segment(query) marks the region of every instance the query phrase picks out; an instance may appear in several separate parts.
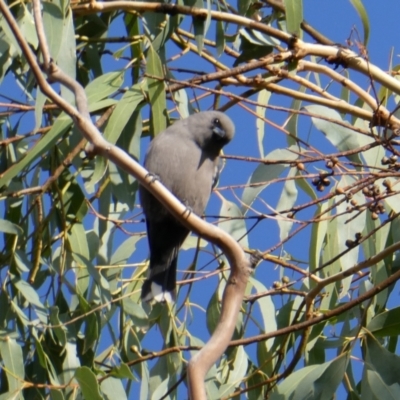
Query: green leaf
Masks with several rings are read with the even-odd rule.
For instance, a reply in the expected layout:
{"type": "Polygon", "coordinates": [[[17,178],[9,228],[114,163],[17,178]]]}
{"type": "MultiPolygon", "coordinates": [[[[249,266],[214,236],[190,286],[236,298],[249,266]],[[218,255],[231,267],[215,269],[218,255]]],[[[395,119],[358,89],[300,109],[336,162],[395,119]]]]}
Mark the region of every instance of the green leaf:
{"type": "Polygon", "coordinates": [[[43,114],[43,108],[47,98],[41,91],[39,87],[36,92],[35,107],[35,129],[39,129],[41,127],[43,114]]]}
{"type": "Polygon", "coordinates": [[[144,99],[144,91],[141,84],[137,84],[132,87],[126,91],[122,97],[118,102],[110,118],[104,131],[104,138],[110,142],[110,143],[115,144],[123,131],[132,114],[136,111],[139,105],[144,99]]]}
{"type": "Polygon", "coordinates": [[[65,330],[59,318],[59,308],[56,306],[54,306],[50,308],[50,324],[54,326],[52,329],[57,339],[59,344],[64,347],[65,346],[67,342],[67,338],[65,330]]]}
{"type": "Polygon", "coordinates": [[[339,385],[342,381],[344,377],[348,363],[350,355],[349,353],[345,353],[329,362],[322,364],[321,368],[325,370],[322,375],[316,380],[314,384],[314,388],[315,398],[326,399],[335,397],[335,393],[339,385]]]}
{"type": "Polygon", "coordinates": [[[151,109],[151,123],[152,135],[154,136],[166,129],[167,125],[167,112],[164,78],[164,74],[161,60],[154,48],[150,44],[147,55],[146,73],[151,77],[147,77],[149,97],[151,109]]]}
{"type": "MultiPolygon", "coordinates": [[[[210,0],[207,0],[207,7],[208,13],[206,19],[204,19],[201,17],[193,16],[192,20],[193,24],[195,38],[197,43],[198,53],[200,54],[202,51],[204,43],[204,38],[207,32],[210,21],[210,17],[211,5],[210,0]]],[[[203,0],[195,0],[195,7],[203,8],[203,0]]]]}
{"type": "MultiPolygon", "coordinates": [[[[224,26],[222,21],[216,21],[216,44],[217,54],[219,57],[223,53],[225,46],[225,33],[224,26]]],[[[219,12],[220,10],[219,1],[217,4],[218,6],[219,12]]]]}
{"type": "MultiPolygon", "coordinates": [[[[388,208],[392,210],[396,213],[400,212],[400,194],[396,194],[389,197],[388,197],[383,200],[385,204],[388,208]]],[[[396,178],[392,177],[387,177],[386,180],[390,183],[391,183],[394,188],[397,188],[398,181],[396,178]]]]}
{"type": "Polygon", "coordinates": [[[5,35],[3,36],[2,34],[2,41],[7,42],[7,45],[4,45],[4,48],[6,51],[11,53],[10,58],[16,56],[16,54],[21,55],[22,52],[20,47],[10,27],[5,18],[1,15],[0,20],[0,24],[1,32],[5,35]]]}
{"type": "Polygon", "coordinates": [[[93,193],[95,190],[95,185],[105,176],[107,169],[108,164],[108,160],[104,157],[96,157],[95,162],[95,167],[90,179],[85,182],[85,186],[86,190],[90,193],[93,193]]]}
{"type": "Polygon", "coordinates": [[[374,317],[369,323],[366,328],[370,332],[379,337],[392,336],[400,336],[400,307],[397,307],[390,310],[384,312],[374,317]]]}
{"type": "MultiPolygon", "coordinates": [[[[8,70],[12,62],[12,57],[11,59],[10,52],[11,48],[10,44],[5,41],[4,37],[0,36],[1,37],[0,44],[0,54],[2,54],[2,56],[0,56],[0,84],[3,80],[4,76],[8,70]]],[[[2,18],[0,18],[0,29],[2,26],[2,18]]],[[[0,119],[2,123],[5,121],[4,117],[0,119]]]]}
{"type": "Polygon", "coordinates": [[[3,367],[7,377],[8,383],[9,392],[13,394],[13,398],[22,399],[22,390],[24,382],[25,373],[24,364],[23,354],[21,346],[16,342],[16,340],[9,337],[4,337],[0,342],[0,353],[3,363],[3,367]],[[17,394],[21,392],[21,395],[17,394]]]}
{"type": "Polygon", "coordinates": [[[260,372],[256,365],[251,364],[251,366],[248,373],[249,379],[245,382],[246,388],[250,389],[247,394],[249,400],[260,400],[266,398],[265,391],[265,385],[264,383],[267,378],[268,377],[261,373],[260,372]]]}
{"type": "Polygon", "coordinates": [[[84,317],[85,324],[84,339],[84,346],[82,352],[84,354],[90,349],[92,348],[97,341],[99,337],[100,332],[99,331],[99,326],[98,319],[96,313],[98,312],[93,312],[89,304],[83,297],[79,295],[79,301],[82,313],[84,317]]]}
{"type": "Polygon", "coordinates": [[[169,387],[171,385],[169,377],[166,379],[165,379],[159,383],[153,394],[151,398],[154,399],[160,399],[164,397],[168,391],[169,387]]]}
{"type": "Polygon", "coordinates": [[[83,221],[88,211],[88,206],[86,202],[86,198],[84,194],[80,185],[76,181],[74,176],[70,175],[69,172],[64,172],[60,177],[59,181],[60,185],[66,188],[62,194],[62,199],[64,207],[63,213],[69,217],[74,219],[79,222],[83,221]]]}
{"type": "Polygon", "coordinates": [[[23,231],[20,226],[17,225],[13,223],[8,220],[0,219],[0,232],[3,232],[8,234],[19,235],[23,234],[23,231]]]}
{"type": "Polygon", "coordinates": [[[65,399],[61,390],[54,389],[50,389],[50,398],[53,400],[63,400],[65,399]]]}
{"type": "Polygon", "coordinates": [[[109,96],[115,93],[121,86],[123,82],[124,76],[124,71],[115,71],[104,74],[90,82],[85,89],[89,105],[90,105],[104,99],[109,96]]]}
{"type": "Polygon", "coordinates": [[[61,390],[55,389],[50,389],[50,396],[51,400],[64,400],[65,398],[61,390]]]}
{"type": "Polygon", "coordinates": [[[131,380],[135,380],[135,378],[130,369],[128,365],[124,363],[123,363],[118,366],[113,368],[110,373],[113,376],[121,379],[126,378],[131,380]]]}
{"type": "MultiPolygon", "coordinates": [[[[283,171],[287,168],[287,164],[280,163],[267,165],[262,163],[257,166],[257,167],[252,174],[243,192],[241,201],[244,205],[242,208],[242,213],[246,214],[250,205],[254,202],[259,194],[269,185],[269,181],[278,178],[283,171]]],[[[278,149],[274,150],[265,157],[265,160],[271,161],[276,160],[295,160],[299,156],[288,149],[278,149]]]]}
{"type": "Polygon", "coordinates": [[[68,384],[74,377],[75,371],[81,366],[80,361],[77,355],[77,347],[76,343],[68,342],[65,347],[64,352],[65,352],[65,356],[62,363],[62,373],[60,376],[60,381],[64,384],[68,384]]]}
{"type": "MultiPolygon", "coordinates": [[[[324,133],[328,140],[337,148],[339,152],[344,152],[350,150],[356,149],[360,147],[358,136],[349,123],[348,128],[344,126],[336,124],[333,122],[315,117],[312,117],[312,121],[316,128],[324,133]]],[[[312,105],[303,107],[309,112],[331,120],[336,120],[342,123],[344,122],[338,112],[326,107],[318,105],[312,105]]],[[[362,163],[362,161],[359,155],[355,154],[347,157],[353,162],[362,163]]]]}
{"type": "Polygon", "coordinates": [[[100,387],[107,400],[116,400],[114,399],[122,400],[126,400],[128,399],[127,394],[123,385],[123,381],[121,379],[117,379],[111,376],[101,382],[100,387]]]}
{"type": "Polygon", "coordinates": [[[40,157],[56,144],[59,139],[69,128],[72,124],[70,117],[65,114],[61,114],[56,120],[49,132],[41,138],[27,154],[20,160],[9,168],[6,172],[1,175],[0,182],[0,188],[5,185],[6,185],[21,172],[36,159],[40,157]]]}
{"type": "MultiPolygon", "coordinates": [[[[298,195],[297,186],[296,188],[295,180],[290,178],[296,176],[298,171],[296,167],[294,168],[290,168],[288,175],[288,179],[285,183],[279,200],[276,209],[280,212],[284,210],[290,210],[294,205],[298,195]]],[[[281,214],[277,217],[277,221],[280,231],[280,240],[286,239],[293,225],[293,221],[287,218],[287,213],[285,214],[281,214]]]]}
{"type": "Polygon", "coordinates": [[[264,158],[265,154],[264,153],[264,145],[263,143],[265,131],[265,120],[264,122],[265,117],[266,107],[265,107],[268,103],[272,93],[265,89],[264,89],[259,92],[257,99],[257,104],[261,104],[256,106],[256,113],[258,117],[256,120],[257,139],[260,158],[264,158]]]}
{"type": "MultiPolygon", "coordinates": [[[[110,163],[108,172],[111,180],[111,191],[115,200],[120,203],[123,208],[125,205],[130,209],[134,208],[138,187],[136,179],[131,175],[113,163],[110,163]]],[[[141,142],[141,137],[143,126],[140,110],[136,110],[130,117],[123,130],[122,134],[118,139],[117,146],[127,151],[136,161],[140,160],[141,142]]]]}
{"type": "MultiPolygon", "coordinates": [[[[355,240],[355,234],[363,232],[366,221],[366,213],[361,213],[350,221],[349,220],[349,215],[347,211],[347,202],[341,202],[336,206],[337,214],[341,214],[336,219],[337,225],[336,236],[337,234],[338,252],[340,253],[349,249],[346,244],[346,239],[355,240]]],[[[343,271],[357,264],[360,248],[358,245],[341,256],[339,261],[343,271]]],[[[350,176],[343,176],[337,186],[343,187],[355,184],[356,179],[355,179],[350,176]]],[[[340,297],[342,298],[346,295],[350,285],[352,277],[351,276],[342,280],[342,289],[340,297]]],[[[365,203],[364,195],[360,192],[358,192],[353,195],[354,200],[361,204],[365,203]]]]}
{"type": "Polygon", "coordinates": [[[100,389],[95,375],[89,368],[84,366],[85,367],[79,367],[75,372],[75,378],[78,382],[82,391],[83,397],[84,395],[85,400],[104,400],[100,393],[100,389]]]}
{"type": "Polygon", "coordinates": [[[370,32],[368,14],[361,0],[350,0],[351,3],[356,10],[360,17],[362,22],[364,33],[364,40],[363,42],[364,46],[367,46],[369,38],[369,30],[370,32]]]}
{"type": "MultiPolygon", "coordinates": [[[[272,296],[265,296],[257,299],[257,304],[259,305],[263,323],[264,330],[262,331],[265,333],[272,332],[277,330],[277,325],[275,317],[276,313],[275,306],[272,300],[272,296]]],[[[259,281],[251,277],[250,276],[249,281],[255,288],[257,293],[267,292],[267,288],[259,281]]],[[[271,338],[264,342],[271,346],[275,339],[271,338]]]]}
{"type": "Polygon", "coordinates": [[[148,327],[149,325],[149,317],[141,306],[133,301],[129,298],[126,297],[122,300],[123,304],[123,308],[126,313],[131,316],[133,322],[135,326],[142,327],[148,327]]]}
{"type": "MultiPolygon", "coordinates": [[[[328,218],[330,214],[325,212],[328,207],[328,203],[324,202],[317,208],[313,218],[317,218],[321,214],[325,216],[325,218],[318,222],[312,224],[311,239],[309,250],[310,272],[312,272],[319,267],[320,257],[322,252],[322,248],[326,234],[328,226],[328,218]]],[[[310,284],[312,281],[310,278],[310,284]]]]}
{"type": "Polygon", "coordinates": [[[312,399],[332,399],[336,390],[343,378],[348,364],[349,354],[345,353],[333,360],[320,365],[315,365],[306,367],[294,372],[279,385],[276,392],[271,395],[271,400],[289,399],[293,400],[312,399]]]}
{"type": "MultiPolygon", "coordinates": [[[[336,260],[332,264],[331,260],[339,254],[337,228],[337,222],[335,218],[328,221],[328,226],[326,232],[326,236],[322,253],[320,252],[321,264],[329,263],[330,264],[317,274],[323,277],[328,277],[340,272],[342,268],[340,260],[336,260]]],[[[325,296],[322,297],[320,308],[322,310],[329,310],[336,305],[337,300],[339,297],[339,293],[342,288],[341,281],[330,283],[325,288],[325,296]]],[[[328,208],[332,206],[332,204],[328,203],[328,208]]],[[[310,283],[310,287],[316,284],[310,283]]]]}
{"type": "Polygon", "coordinates": [[[370,400],[373,399],[398,399],[400,396],[400,384],[399,380],[400,368],[400,357],[390,352],[380,345],[375,338],[367,336],[366,345],[366,354],[363,375],[361,385],[361,390],[363,394],[362,399],[370,400]]]}
{"type": "Polygon", "coordinates": [[[182,118],[186,118],[190,116],[193,112],[194,114],[193,108],[190,103],[189,100],[187,93],[185,89],[180,89],[182,90],[177,90],[174,94],[173,92],[174,99],[178,109],[179,114],[182,118]]]}
{"type": "Polygon", "coordinates": [[[256,30],[251,30],[247,28],[241,28],[239,31],[241,40],[245,40],[241,44],[241,50],[245,50],[247,43],[249,43],[261,47],[271,47],[271,52],[273,47],[279,46],[280,41],[274,38],[256,30]]]}
{"type": "Polygon", "coordinates": [[[237,205],[227,200],[221,196],[222,198],[222,206],[220,212],[221,218],[218,224],[218,226],[227,232],[237,240],[240,244],[246,248],[248,248],[248,243],[247,230],[245,220],[243,215],[241,211],[237,205]]]}
{"type": "Polygon", "coordinates": [[[34,48],[38,48],[38,39],[35,26],[33,17],[26,7],[25,4],[21,4],[21,8],[17,22],[23,36],[27,41],[34,48]]]}
{"type": "MultiPolygon", "coordinates": [[[[345,85],[342,85],[341,93],[340,95],[340,99],[341,99],[347,103],[349,103],[350,105],[351,100],[350,96],[351,92],[349,88],[345,85]]],[[[350,79],[350,77],[349,70],[345,69],[342,72],[343,75],[345,79],[350,79]]]]}
{"type": "MultiPolygon", "coordinates": [[[[63,21],[63,25],[61,41],[57,43],[61,50],[58,55],[57,60],[58,65],[62,66],[62,71],[68,76],[73,79],[76,79],[76,53],[77,55],[76,46],[74,24],[73,18],[74,16],[72,12],[67,12],[65,17],[63,21]]],[[[65,85],[61,85],[61,94],[64,99],[70,103],[75,105],[75,97],[74,93],[69,90],[65,85]]]]}
{"type": "Polygon", "coordinates": [[[237,0],[237,7],[239,14],[240,15],[245,16],[247,12],[252,1],[253,0],[237,0]]]}
{"type": "Polygon", "coordinates": [[[111,257],[110,264],[113,265],[118,265],[125,264],[130,257],[135,253],[137,242],[142,238],[139,236],[130,236],[119,245],[119,246],[114,252],[111,257]]]}
{"type": "Polygon", "coordinates": [[[89,104],[89,112],[92,113],[93,113],[100,110],[105,109],[114,105],[117,104],[117,100],[116,100],[112,98],[106,98],[97,101],[93,103],[89,104]]]}
{"type": "MultiPolygon", "coordinates": [[[[166,16],[165,21],[157,24],[154,30],[155,34],[157,31],[158,33],[152,42],[152,46],[154,50],[158,52],[162,50],[170,38],[172,34],[178,27],[180,23],[183,19],[182,15],[177,14],[175,15],[166,16]],[[160,30],[160,26],[162,27],[160,30]]],[[[154,19],[154,16],[150,17],[154,19]]],[[[147,15],[147,20],[149,17],[147,15]]]]}
{"type": "Polygon", "coordinates": [[[293,34],[301,38],[301,23],[303,20],[303,7],[302,0],[284,0],[285,10],[286,24],[288,33],[293,34]]]}
{"type": "Polygon", "coordinates": [[[47,41],[49,46],[50,56],[56,61],[58,61],[58,55],[63,48],[61,45],[63,39],[64,31],[64,27],[63,14],[60,8],[55,4],[47,1],[42,3],[43,17],[43,23],[46,35],[47,41]]]}
{"type": "MultiPolygon", "coordinates": [[[[271,296],[263,296],[258,299],[257,303],[260,309],[263,325],[260,333],[268,333],[277,330],[276,312],[274,303],[271,296]]],[[[257,357],[261,370],[268,375],[272,374],[274,369],[275,364],[274,360],[275,348],[274,344],[276,340],[273,338],[257,343],[257,357]]],[[[267,288],[259,281],[251,277],[250,276],[249,281],[256,290],[256,293],[262,293],[267,291],[267,288]]]]}
{"type": "Polygon", "coordinates": [[[47,323],[48,315],[47,310],[41,302],[38,294],[35,290],[30,284],[23,280],[17,277],[11,275],[11,282],[19,292],[21,296],[23,296],[29,303],[35,307],[35,311],[42,323],[47,323]]]}
{"type": "MultiPolygon", "coordinates": [[[[290,118],[286,125],[286,128],[290,135],[287,135],[287,142],[289,146],[298,144],[296,138],[298,137],[299,131],[298,123],[299,121],[299,115],[295,112],[290,116],[290,118]]],[[[293,99],[289,108],[294,111],[298,111],[302,108],[303,101],[298,99],[293,99]]],[[[297,90],[301,93],[305,93],[308,89],[302,85],[297,90]]],[[[304,79],[309,79],[311,74],[309,72],[304,79]]],[[[304,182],[303,180],[299,182],[304,182]]]]}
{"type": "Polygon", "coordinates": [[[151,394],[150,394],[149,398],[154,399],[159,399],[167,392],[169,379],[168,366],[167,362],[166,357],[160,357],[151,371],[150,383],[149,386],[151,394]]]}
{"type": "Polygon", "coordinates": [[[226,383],[222,385],[219,391],[219,398],[224,398],[233,392],[237,386],[240,381],[245,377],[249,362],[247,354],[244,350],[243,346],[238,346],[235,350],[235,355],[234,360],[230,360],[230,365],[229,370],[228,379],[226,383]]]}
{"type": "Polygon", "coordinates": [[[35,345],[36,351],[39,361],[40,365],[44,368],[47,368],[46,356],[44,352],[43,348],[39,340],[35,337],[35,345]]]}
{"type": "Polygon", "coordinates": [[[68,236],[68,241],[70,245],[72,252],[80,257],[79,262],[83,261],[80,259],[90,260],[90,254],[86,236],[86,232],[83,225],[79,223],[73,224],[68,236]]]}
{"type": "MultiPolygon", "coordinates": [[[[140,21],[143,15],[141,16],[135,15],[131,13],[125,13],[124,17],[125,27],[127,34],[127,36],[132,37],[141,34],[141,26],[140,21]]],[[[129,46],[130,54],[130,59],[138,59],[142,56],[142,52],[141,43],[131,43],[131,46],[129,46]]],[[[140,70],[140,63],[135,63],[131,69],[131,74],[132,82],[137,82],[139,78],[140,70]]]]}
{"type": "Polygon", "coordinates": [[[216,291],[211,298],[208,305],[207,310],[206,316],[207,318],[207,327],[210,334],[212,334],[214,331],[219,319],[220,313],[220,306],[218,296],[218,291],[216,291]]]}
{"type": "Polygon", "coordinates": [[[237,57],[233,64],[234,67],[238,66],[239,64],[253,59],[257,60],[269,54],[273,51],[273,46],[262,46],[258,44],[254,44],[242,37],[240,47],[241,51],[240,55],[237,57]]]}

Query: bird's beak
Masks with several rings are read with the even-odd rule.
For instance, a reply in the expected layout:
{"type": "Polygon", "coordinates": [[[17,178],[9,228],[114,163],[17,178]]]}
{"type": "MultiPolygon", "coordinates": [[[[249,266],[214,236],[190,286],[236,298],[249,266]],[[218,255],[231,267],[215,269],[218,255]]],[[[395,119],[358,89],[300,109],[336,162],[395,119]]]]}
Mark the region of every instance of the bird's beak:
{"type": "Polygon", "coordinates": [[[217,136],[222,139],[225,138],[226,134],[225,130],[217,126],[214,126],[213,129],[213,133],[217,136]]]}

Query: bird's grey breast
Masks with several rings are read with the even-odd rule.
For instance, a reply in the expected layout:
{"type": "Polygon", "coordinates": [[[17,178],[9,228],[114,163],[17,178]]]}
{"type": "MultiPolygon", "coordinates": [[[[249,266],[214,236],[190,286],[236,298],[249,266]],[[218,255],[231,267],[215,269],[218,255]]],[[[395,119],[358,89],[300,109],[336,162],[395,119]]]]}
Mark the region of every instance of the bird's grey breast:
{"type": "MultiPolygon", "coordinates": [[[[176,197],[197,214],[203,214],[212,189],[213,177],[217,159],[211,159],[191,140],[188,135],[177,135],[165,133],[153,139],[146,156],[145,163],[146,169],[157,176],[160,180],[176,197]]],[[[148,203],[146,194],[141,198],[148,203]]]]}

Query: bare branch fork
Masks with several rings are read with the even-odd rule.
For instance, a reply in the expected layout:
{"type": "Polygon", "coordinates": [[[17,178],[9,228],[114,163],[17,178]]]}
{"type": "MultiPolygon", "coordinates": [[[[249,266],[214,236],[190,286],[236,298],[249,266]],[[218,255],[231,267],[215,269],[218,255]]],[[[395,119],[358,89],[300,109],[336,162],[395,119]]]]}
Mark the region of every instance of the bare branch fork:
{"type": "Polygon", "coordinates": [[[367,76],[396,93],[400,95],[400,82],[358,54],[346,48],[340,48],[334,45],[308,43],[296,38],[289,34],[267,25],[261,22],[257,22],[250,18],[224,12],[174,4],[122,1],[101,2],[91,1],[90,3],[80,4],[73,7],[73,11],[80,14],[89,14],[99,12],[109,12],[123,10],[137,12],[143,12],[147,11],[172,15],[176,14],[189,15],[199,18],[206,19],[209,15],[212,20],[229,22],[261,32],[271,36],[287,44],[292,51],[295,58],[300,59],[310,55],[322,57],[334,63],[342,64],[367,76]]]}
{"type": "Polygon", "coordinates": [[[4,0],[0,0],[0,9],[11,29],[33,73],[42,92],[72,118],[82,134],[92,146],[91,152],[105,157],[132,175],[166,206],[170,212],[186,226],[204,238],[215,244],[223,251],[231,266],[231,273],[223,295],[221,313],[219,322],[210,340],[191,360],[188,367],[188,377],[191,399],[206,399],[206,393],[204,383],[205,376],[210,367],[216,362],[226,349],[231,339],[242,302],[248,278],[251,272],[251,263],[241,247],[231,236],[222,230],[204,221],[192,213],[188,215],[185,206],[181,203],[158,181],[153,182],[147,171],[137,163],[124,151],[106,141],[90,119],[85,91],[79,83],[64,74],[56,64],[51,60],[45,35],[42,21],[40,0],[33,0],[33,9],[36,28],[43,60],[43,69],[49,80],[63,84],[75,94],[77,110],[56,93],[44,77],[35,56],[25,40],[16,22],[4,0]]]}

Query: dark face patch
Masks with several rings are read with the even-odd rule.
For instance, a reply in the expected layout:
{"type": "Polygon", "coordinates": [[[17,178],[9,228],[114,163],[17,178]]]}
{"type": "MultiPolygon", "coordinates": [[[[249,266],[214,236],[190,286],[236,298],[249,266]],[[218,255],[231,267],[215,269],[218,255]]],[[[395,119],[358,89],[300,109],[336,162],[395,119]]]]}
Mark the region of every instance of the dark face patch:
{"type": "Polygon", "coordinates": [[[217,117],[213,121],[211,129],[213,133],[214,138],[218,140],[223,140],[226,136],[226,131],[224,130],[220,121],[217,117]]]}

